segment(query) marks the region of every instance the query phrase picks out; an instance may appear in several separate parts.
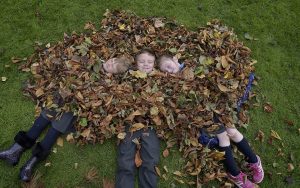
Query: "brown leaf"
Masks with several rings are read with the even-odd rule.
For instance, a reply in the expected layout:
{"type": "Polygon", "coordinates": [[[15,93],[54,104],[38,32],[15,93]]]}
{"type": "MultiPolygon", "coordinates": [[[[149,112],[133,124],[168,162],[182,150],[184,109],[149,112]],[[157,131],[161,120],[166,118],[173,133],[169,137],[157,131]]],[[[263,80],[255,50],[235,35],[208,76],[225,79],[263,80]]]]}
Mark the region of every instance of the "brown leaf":
{"type": "Polygon", "coordinates": [[[155,170],[158,176],[161,177],[161,173],[159,168],[156,166],[155,165],[155,170]]]}
{"type": "Polygon", "coordinates": [[[94,167],[93,167],[86,173],[85,178],[85,180],[89,182],[92,182],[98,179],[98,172],[96,168],[94,167]]]}
{"type": "Polygon", "coordinates": [[[166,149],[163,151],[163,155],[165,158],[169,156],[169,151],[170,150],[166,149]]]}
{"type": "Polygon", "coordinates": [[[125,139],[126,135],[126,133],[124,132],[120,133],[116,136],[121,140],[125,139]]]}
{"type": "Polygon", "coordinates": [[[264,142],[265,135],[264,134],[261,130],[259,130],[255,139],[255,140],[259,140],[260,142],[264,142]]]}
{"type": "Polygon", "coordinates": [[[134,121],[132,120],[136,117],[134,116],[137,116],[145,114],[139,110],[137,110],[133,112],[126,118],[124,119],[128,121],[134,121]]]}
{"type": "Polygon", "coordinates": [[[141,166],[143,161],[142,160],[140,154],[140,150],[137,150],[135,156],[135,163],[136,167],[140,167],[141,166]]]}
{"type": "Polygon", "coordinates": [[[232,90],[229,89],[225,86],[221,84],[218,84],[218,88],[223,92],[228,92],[232,90]]]}
{"type": "Polygon", "coordinates": [[[81,136],[85,137],[83,138],[88,138],[90,135],[91,130],[88,128],[89,129],[85,129],[81,134],[81,136]]]}
{"type": "Polygon", "coordinates": [[[35,93],[36,96],[39,97],[45,94],[44,93],[44,92],[42,88],[38,88],[35,93]]]}
{"type": "Polygon", "coordinates": [[[115,183],[113,181],[106,178],[103,178],[103,186],[101,187],[106,188],[115,188],[115,183]]]}
{"type": "Polygon", "coordinates": [[[263,106],[264,111],[268,113],[269,113],[273,112],[273,108],[270,103],[265,103],[263,106]]]}
{"type": "Polygon", "coordinates": [[[288,172],[290,172],[294,170],[295,168],[293,164],[292,163],[288,163],[288,172]]]}

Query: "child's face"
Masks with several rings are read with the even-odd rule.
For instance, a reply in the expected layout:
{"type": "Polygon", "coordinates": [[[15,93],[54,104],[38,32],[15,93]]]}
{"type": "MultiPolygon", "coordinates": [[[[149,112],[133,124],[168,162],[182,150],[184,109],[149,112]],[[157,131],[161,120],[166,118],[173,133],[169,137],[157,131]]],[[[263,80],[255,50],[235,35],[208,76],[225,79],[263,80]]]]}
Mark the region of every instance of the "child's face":
{"type": "Polygon", "coordinates": [[[176,73],[179,72],[180,66],[178,62],[178,59],[174,57],[173,59],[169,58],[163,58],[160,63],[160,70],[164,72],[172,73],[176,73]]]}
{"type": "Polygon", "coordinates": [[[152,55],[147,53],[143,53],[139,55],[136,60],[137,62],[137,66],[138,70],[143,71],[141,72],[149,73],[153,71],[155,61],[155,57],[152,55]]]}
{"type": "Polygon", "coordinates": [[[107,73],[111,73],[114,74],[118,73],[117,65],[116,60],[116,58],[112,58],[110,59],[104,63],[103,64],[103,68],[107,73]]]}

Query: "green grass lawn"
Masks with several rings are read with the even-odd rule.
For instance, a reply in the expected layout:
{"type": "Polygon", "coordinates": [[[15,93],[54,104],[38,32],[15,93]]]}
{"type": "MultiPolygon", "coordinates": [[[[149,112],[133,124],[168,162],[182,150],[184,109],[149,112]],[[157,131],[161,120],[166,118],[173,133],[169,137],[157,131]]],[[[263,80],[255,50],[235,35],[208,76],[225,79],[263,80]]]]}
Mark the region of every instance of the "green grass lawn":
{"type": "MultiPolygon", "coordinates": [[[[205,0],[173,1],[169,0],[155,1],[144,0],[118,1],[92,0],[78,0],[73,2],[64,0],[38,0],[34,1],[16,0],[10,0],[0,4],[0,77],[7,77],[7,82],[0,82],[0,149],[5,148],[12,144],[14,135],[20,130],[25,130],[29,128],[34,120],[34,104],[27,98],[23,97],[21,91],[22,81],[26,80],[27,75],[18,71],[16,65],[11,64],[10,57],[27,57],[32,53],[35,41],[46,43],[61,40],[64,32],[69,33],[73,31],[82,32],[85,21],[92,21],[99,26],[102,16],[106,9],[122,9],[134,11],[138,16],[164,16],[174,19],[192,29],[202,26],[208,21],[214,18],[221,19],[226,25],[233,27],[239,38],[253,51],[252,57],[258,61],[256,75],[260,77],[258,90],[263,102],[270,102],[274,109],[272,113],[265,113],[262,107],[250,110],[251,122],[247,130],[242,130],[245,135],[262,159],[267,176],[260,187],[286,187],[284,180],[287,176],[293,177],[294,183],[288,187],[300,187],[300,122],[300,40],[300,0],[294,0],[221,0],[217,1],[205,0]],[[275,140],[271,146],[268,141],[272,130],[277,131],[283,141],[275,140]],[[256,134],[259,129],[265,133],[265,139],[263,143],[255,140],[256,134]],[[257,41],[248,41],[243,37],[246,32],[260,40],[257,41]],[[288,163],[292,163],[295,168],[290,173],[288,169],[288,163]],[[291,126],[287,125],[286,120],[291,120],[295,124],[291,126]],[[278,150],[283,152],[284,156],[278,156],[278,150]]],[[[116,165],[116,140],[112,140],[102,145],[78,147],[65,142],[64,147],[55,146],[58,153],[52,153],[46,162],[51,162],[51,167],[44,167],[45,161],[37,167],[42,176],[42,180],[46,187],[101,187],[103,178],[114,180],[116,165]],[[98,174],[98,179],[91,183],[86,182],[85,175],[91,167],[96,167],[98,174]],[[78,163],[77,169],[74,168],[74,163],[78,163]]],[[[19,187],[21,184],[18,178],[19,169],[30,156],[30,150],[23,155],[20,164],[13,168],[0,161],[0,187],[19,187]]],[[[180,168],[184,161],[174,149],[168,158],[161,160],[161,166],[166,165],[171,172],[180,168]]],[[[168,181],[160,180],[159,187],[170,187],[174,180],[170,175],[168,181]]],[[[178,188],[186,186],[176,184],[178,188]]]]}

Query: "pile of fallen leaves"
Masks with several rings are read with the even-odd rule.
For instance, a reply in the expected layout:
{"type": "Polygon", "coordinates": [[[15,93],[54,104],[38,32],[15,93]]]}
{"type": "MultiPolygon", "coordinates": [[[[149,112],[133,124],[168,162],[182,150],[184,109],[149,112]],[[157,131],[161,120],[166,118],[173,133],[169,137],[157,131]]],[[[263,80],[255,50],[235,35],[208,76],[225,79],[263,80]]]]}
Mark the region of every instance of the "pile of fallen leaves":
{"type": "Polygon", "coordinates": [[[216,178],[225,177],[218,162],[224,154],[204,147],[198,141],[200,127],[204,127],[212,131],[218,127],[218,123],[212,121],[215,113],[221,122],[227,126],[242,126],[249,121],[245,108],[238,115],[236,111],[238,99],[243,95],[247,84],[249,74],[254,71],[255,61],[251,60],[250,55],[251,51],[239,41],[233,31],[216,20],[207,23],[207,27],[202,27],[195,31],[189,31],[183,26],[164,18],[141,18],[132,13],[121,11],[106,11],[99,30],[90,22],[85,25],[86,32],[79,34],[74,32],[70,35],[64,34],[64,40],[52,45],[37,46],[36,51],[21,68],[24,71],[30,71],[33,75],[24,88],[25,94],[33,98],[37,103],[37,112],[40,112],[41,108],[52,108],[59,112],[72,111],[78,118],[76,125],[77,133],[73,135],[68,135],[68,139],[77,139],[79,144],[103,142],[114,136],[123,139],[126,135],[124,126],[129,125],[131,133],[149,126],[155,128],[160,138],[166,141],[167,146],[163,154],[166,158],[171,147],[177,145],[187,160],[184,172],[175,174],[177,182],[193,184],[206,182],[216,178]],[[148,75],[139,71],[131,70],[121,75],[111,75],[102,71],[102,63],[112,57],[123,55],[133,58],[139,51],[146,47],[155,51],[156,55],[169,54],[176,56],[180,61],[185,63],[185,67],[179,74],[167,74],[156,70],[148,75]],[[186,175],[196,176],[198,181],[183,180],[186,175]]]}

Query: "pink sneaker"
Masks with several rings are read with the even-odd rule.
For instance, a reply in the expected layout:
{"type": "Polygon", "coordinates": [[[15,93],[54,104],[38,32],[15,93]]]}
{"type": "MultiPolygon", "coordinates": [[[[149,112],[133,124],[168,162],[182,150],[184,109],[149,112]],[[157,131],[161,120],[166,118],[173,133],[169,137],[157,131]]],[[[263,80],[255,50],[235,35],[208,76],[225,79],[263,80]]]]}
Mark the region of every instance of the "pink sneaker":
{"type": "Polygon", "coordinates": [[[240,172],[240,174],[236,176],[232,176],[232,175],[228,173],[228,177],[237,187],[242,188],[255,188],[255,184],[249,180],[248,179],[246,175],[247,174],[245,174],[242,172],[240,172]]]}
{"type": "Polygon", "coordinates": [[[249,162],[248,167],[251,171],[252,175],[252,179],[254,183],[258,183],[262,182],[262,181],[264,177],[264,172],[261,162],[260,158],[257,154],[256,157],[257,155],[257,160],[259,160],[255,163],[250,163],[249,162]]]}

